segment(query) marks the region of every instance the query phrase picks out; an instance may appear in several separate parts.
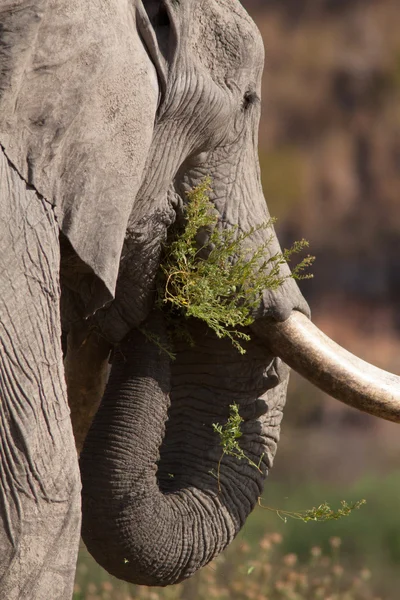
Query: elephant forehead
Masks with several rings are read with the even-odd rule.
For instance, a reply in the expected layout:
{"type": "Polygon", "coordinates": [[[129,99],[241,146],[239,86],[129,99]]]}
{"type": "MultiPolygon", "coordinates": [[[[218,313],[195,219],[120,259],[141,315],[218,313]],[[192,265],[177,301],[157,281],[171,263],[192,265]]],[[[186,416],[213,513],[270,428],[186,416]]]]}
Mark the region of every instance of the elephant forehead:
{"type": "Polygon", "coordinates": [[[264,47],[262,37],[254,22],[240,4],[234,0],[207,0],[203,2],[196,2],[192,23],[192,31],[190,38],[195,57],[210,71],[215,79],[223,81],[228,77],[239,77],[242,73],[247,78],[258,79],[262,72],[264,61],[264,47]]]}

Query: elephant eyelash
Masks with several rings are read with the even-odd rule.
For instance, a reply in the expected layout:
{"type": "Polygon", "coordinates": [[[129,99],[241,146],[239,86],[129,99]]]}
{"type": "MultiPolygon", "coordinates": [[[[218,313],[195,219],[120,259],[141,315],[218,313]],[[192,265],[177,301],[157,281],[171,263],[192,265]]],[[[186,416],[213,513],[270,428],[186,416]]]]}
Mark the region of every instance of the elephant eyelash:
{"type": "Polygon", "coordinates": [[[246,111],[247,110],[252,106],[259,103],[260,99],[255,91],[249,91],[245,93],[242,104],[242,110],[246,111]]]}

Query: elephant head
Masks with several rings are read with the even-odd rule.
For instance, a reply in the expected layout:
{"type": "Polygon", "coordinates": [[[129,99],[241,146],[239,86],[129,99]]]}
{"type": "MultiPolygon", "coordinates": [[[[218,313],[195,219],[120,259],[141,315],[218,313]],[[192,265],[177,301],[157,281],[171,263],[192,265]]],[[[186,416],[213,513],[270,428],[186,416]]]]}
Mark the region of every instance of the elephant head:
{"type": "MultiPolygon", "coordinates": [[[[160,99],[142,181],[128,222],[114,304],[99,312],[95,319],[104,336],[117,343],[108,387],[81,454],[81,470],[83,486],[83,538],[90,552],[107,570],[121,578],[138,583],[164,585],[184,579],[219,553],[236,535],[261,494],[263,481],[275,455],[289,370],[255,336],[243,359],[229,343],[217,339],[200,323],[187,324],[195,343],[193,348],[183,341],[176,348],[177,360],[172,363],[134,329],[147,318],[144,328],[155,336],[164,337],[161,316],[148,317],[154,300],[154,278],[159,266],[161,249],[170,224],[181,217],[188,191],[210,176],[213,190],[211,197],[223,227],[234,227],[244,232],[270,219],[262,191],[257,154],[257,143],[264,50],[261,36],[239,2],[209,0],[205,2],[144,2],[149,22],[145,31],[153,30],[160,58],[155,61],[160,87],[160,99]],[[238,404],[245,421],[242,447],[256,467],[225,455],[218,466],[222,451],[212,425],[227,420],[232,403],[238,404]]],[[[285,320],[295,308],[308,316],[308,308],[293,280],[287,279],[277,291],[265,290],[256,316],[260,320],[285,320]]],[[[265,243],[271,232],[258,230],[250,238],[254,248],[265,243]]],[[[272,256],[280,250],[275,235],[268,246],[272,256]]],[[[290,273],[286,265],[281,275],[290,273]]]]}
{"type": "MultiPolygon", "coordinates": [[[[104,397],[87,437],[81,460],[83,491],[83,538],[95,558],[110,572],[129,581],[157,585],[179,582],[207,563],[233,539],[257,501],[276,451],[288,377],[288,363],[338,398],[380,416],[400,421],[398,378],[368,367],[366,376],[362,363],[338,350],[309,322],[309,310],[286,264],[281,267],[282,286],[262,293],[244,358],[226,341],[220,340],[198,321],[187,322],[195,346],[182,340],[176,343],[177,360],[173,363],[141,334],[139,326],[164,341],[166,333],[162,315],[154,311],[154,281],[169,226],[181,218],[187,191],[210,175],[213,189],[211,199],[220,218],[220,226],[244,232],[252,230],[251,245],[257,249],[270,233],[256,227],[270,218],[261,185],[257,154],[257,143],[264,50],[259,31],[237,0],[152,0],[21,2],[1,7],[0,142],[10,165],[47,206],[51,204],[61,232],[61,306],[67,328],[93,329],[107,344],[98,361],[103,363],[110,344],[114,345],[111,374],[104,397]],[[244,421],[240,443],[247,460],[223,454],[213,425],[227,421],[232,403],[237,404],[244,421]]],[[[280,250],[275,234],[267,247],[272,257],[280,250]]]]}
{"type": "MultiPolygon", "coordinates": [[[[244,357],[197,322],[188,323],[195,347],[181,341],[176,347],[177,360],[173,363],[140,333],[131,331],[147,317],[146,329],[166,342],[161,315],[150,312],[153,299],[153,284],[168,226],[179,217],[188,191],[210,175],[213,189],[211,197],[223,227],[236,227],[245,232],[268,220],[268,209],[262,192],[257,155],[257,143],[264,50],[260,34],[239,3],[228,0],[209,0],[202,2],[144,2],[163,60],[159,74],[160,96],[154,130],[141,185],[129,220],[114,303],[98,315],[97,321],[105,336],[118,342],[108,386],[80,457],[83,486],[83,537],[91,553],[109,571],[122,579],[147,585],[165,585],[182,580],[216,556],[237,534],[261,493],[264,480],[276,450],[289,371],[280,356],[323,386],[329,370],[323,353],[332,352],[328,343],[316,342],[310,334],[308,308],[293,279],[287,278],[277,291],[264,290],[252,329],[253,338],[244,357]],[[249,461],[223,455],[213,424],[227,421],[232,403],[238,404],[244,420],[242,447],[249,461]]],[[[361,398],[360,389],[353,391],[359,378],[344,372],[341,380],[336,371],[327,386],[343,399],[361,398]]],[[[254,248],[265,243],[268,232],[259,230],[250,239],[254,248]]],[[[272,256],[280,250],[275,236],[268,247],[272,256]]],[[[282,276],[288,275],[288,266],[282,267],[282,276]]]]}

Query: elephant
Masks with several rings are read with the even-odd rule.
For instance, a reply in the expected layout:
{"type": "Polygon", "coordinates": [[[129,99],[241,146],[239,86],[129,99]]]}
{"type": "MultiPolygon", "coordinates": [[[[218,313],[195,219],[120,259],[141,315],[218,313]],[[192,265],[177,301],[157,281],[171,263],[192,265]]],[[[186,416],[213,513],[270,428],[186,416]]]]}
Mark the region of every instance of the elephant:
{"type": "MultiPolygon", "coordinates": [[[[148,340],[144,330],[169,344],[164,315],[154,304],[154,282],[170,226],[183,221],[187,192],[209,175],[212,182],[211,200],[219,216],[219,227],[251,232],[251,247],[258,248],[269,234],[256,226],[270,219],[260,180],[257,145],[264,49],[260,33],[238,0],[3,0],[0,10],[0,417],[0,591],[4,599],[70,599],[80,534],[95,559],[111,573],[129,582],[163,586],[184,580],[216,556],[234,539],[259,498],[276,453],[290,367],[341,401],[382,418],[400,422],[399,378],[369,365],[337,346],[312,324],[308,307],[287,265],[281,265],[283,284],[260,295],[244,357],[195,318],[186,323],[194,344],[182,339],[175,341],[175,362],[148,340]],[[231,404],[236,403],[243,420],[241,446],[251,462],[223,454],[213,424],[227,422],[231,404]],[[78,463],[74,433],[81,455],[78,463]]],[[[281,250],[274,232],[267,249],[272,257],[281,250]]]]}

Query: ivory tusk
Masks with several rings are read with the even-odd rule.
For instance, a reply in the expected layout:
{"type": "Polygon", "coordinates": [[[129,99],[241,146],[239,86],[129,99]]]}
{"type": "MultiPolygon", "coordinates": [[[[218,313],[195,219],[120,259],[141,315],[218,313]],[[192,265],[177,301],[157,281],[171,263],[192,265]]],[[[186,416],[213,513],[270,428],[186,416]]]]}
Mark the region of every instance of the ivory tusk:
{"type": "Polygon", "coordinates": [[[271,350],[292,368],[323,391],[350,406],[370,414],[400,424],[400,377],[371,365],[342,348],[322,332],[306,317],[298,311],[293,311],[290,317],[284,322],[264,323],[256,330],[268,343],[271,350]]]}

